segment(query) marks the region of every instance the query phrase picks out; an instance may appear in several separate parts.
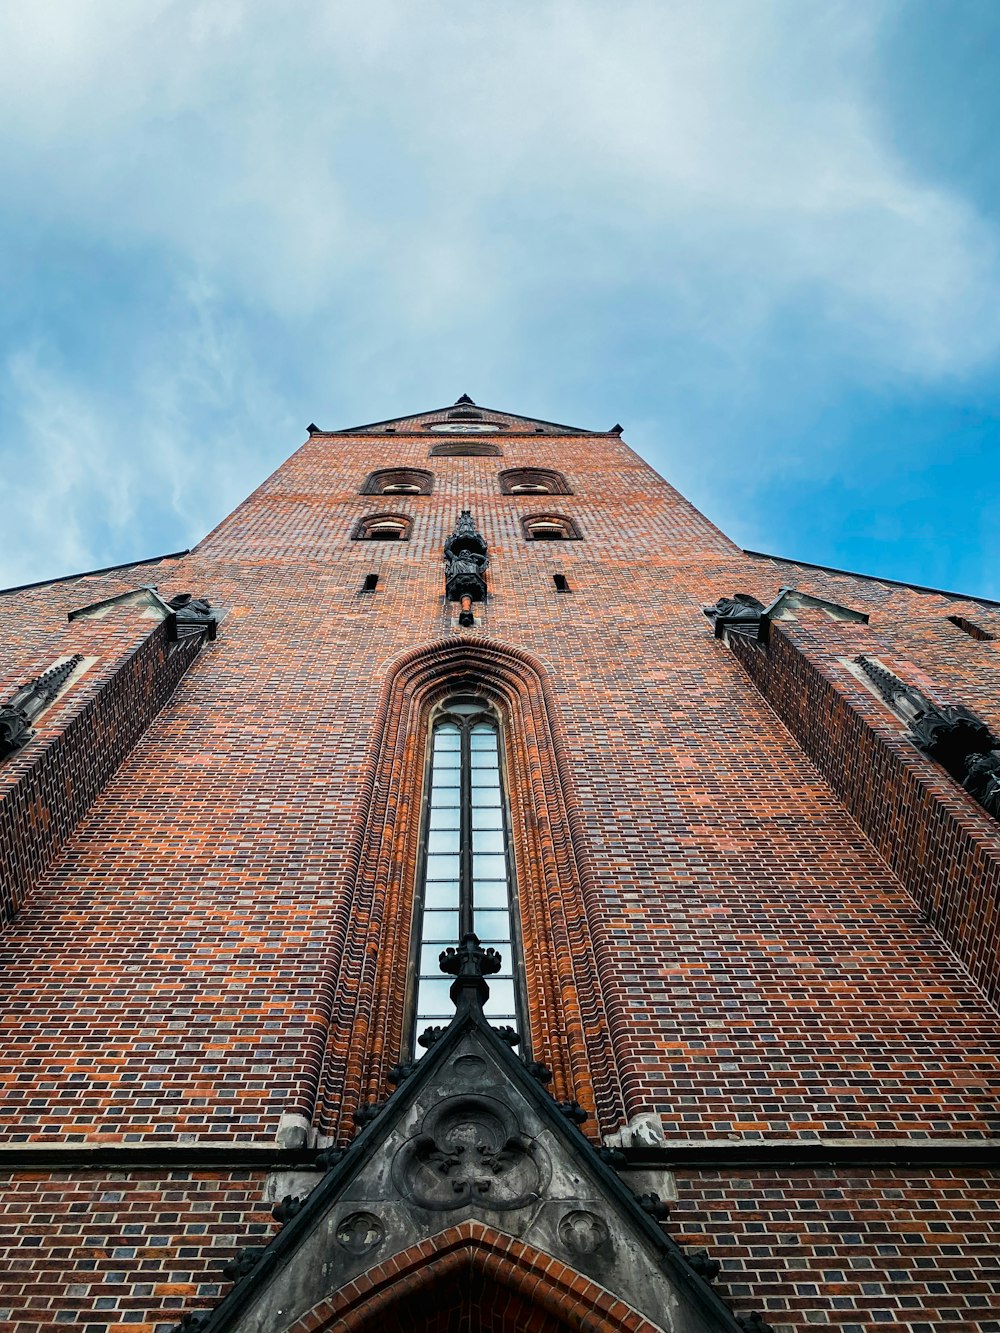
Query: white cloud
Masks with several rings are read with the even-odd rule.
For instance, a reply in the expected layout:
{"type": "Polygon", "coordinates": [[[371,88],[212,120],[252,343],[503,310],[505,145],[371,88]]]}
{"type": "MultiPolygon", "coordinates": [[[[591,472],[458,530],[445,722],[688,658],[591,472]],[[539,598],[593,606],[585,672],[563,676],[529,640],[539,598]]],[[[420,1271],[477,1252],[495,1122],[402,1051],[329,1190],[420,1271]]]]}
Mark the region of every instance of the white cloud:
{"type": "MultiPolygon", "coordinates": [[[[951,380],[983,370],[1000,352],[1000,262],[995,231],[956,190],[920,177],[888,140],[878,99],[881,42],[895,2],[769,0],[422,0],[290,0],[279,8],[235,0],[36,0],[0,13],[0,155],[6,232],[29,240],[45,263],[67,238],[109,262],[109,309],[134,338],[135,354],[115,378],[87,378],[51,328],[24,320],[28,345],[0,347],[0,385],[6,410],[0,453],[17,458],[0,583],[38,575],[38,533],[50,532],[44,574],[103,562],[111,549],[150,554],[149,514],[175,545],[192,540],[244,493],[270,451],[285,452],[307,418],[335,402],[334,425],[434,398],[434,385],[478,393],[469,366],[544,403],[561,354],[580,363],[562,384],[594,383],[618,357],[619,376],[684,377],[684,394],[732,434],[749,398],[771,401],[793,372],[821,398],[831,384],[951,380]],[[113,289],[115,264],[123,254],[171,277],[176,309],[142,307],[143,295],[113,289]],[[251,331],[258,318],[304,368],[297,385],[263,359],[251,331]],[[783,321],[808,331],[790,354],[783,321]],[[307,384],[320,401],[288,403],[307,384]]],[[[7,260],[11,290],[25,277],[7,260]]],[[[766,460],[747,457],[736,464],[758,471],[766,460]]],[[[648,433],[670,441],[669,422],[648,433]]]]}
{"type": "Polygon", "coordinates": [[[773,3],[551,0],[529,4],[489,0],[283,5],[280,10],[225,0],[200,4],[37,0],[0,29],[4,171],[29,205],[89,233],[162,244],[180,262],[291,319],[367,300],[408,330],[462,328],[472,291],[479,306],[517,317],[540,274],[570,295],[574,286],[638,280],[663,295],[665,321],[748,337],[795,301],[806,304],[855,367],[874,360],[874,372],[945,376],[975,369],[1000,348],[1000,274],[996,238],[970,205],[942,187],[916,179],[885,141],[873,95],[872,63],[887,5],[773,3]]]}
{"type": "Polygon", "coordinates": [[[232,326],[219,320],[210,290],[203,284],[189,284],[164,341],[139,355],[143,367],[134,385],[92,383],[77,369],[66,366],[52,347],[41,342],[14,352],[0,369],[0,396],[6,422],[5,524],[0,533],[0,587],[77,571],[128,558],[142,559],[195,541],[246,494],[248,475],[259,479],[267,468],[267,446],[284,445],[303,431],[289,420],[276,396],[254,371],[232,326]]]}

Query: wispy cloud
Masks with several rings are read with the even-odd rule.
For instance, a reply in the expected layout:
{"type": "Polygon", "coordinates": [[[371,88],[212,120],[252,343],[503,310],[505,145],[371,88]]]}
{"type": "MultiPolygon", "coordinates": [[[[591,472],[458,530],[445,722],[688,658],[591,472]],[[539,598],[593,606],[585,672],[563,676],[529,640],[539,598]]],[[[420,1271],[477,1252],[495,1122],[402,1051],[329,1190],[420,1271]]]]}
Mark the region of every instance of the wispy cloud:
{"type": "MultiPolygon", "coordinates": [[[[604,375],[632,394],[638,366],[707,409],[712,399],[762,415],[794,362],[797,390],[818,402],[849,387],[954,385],[995,366],[1000,350],[1000,256],[994,224],[952,185],[925,178],[891,141],[879,97],[883,41],[898,4],[627,0],[612,6],[592,0],[380,2],[270,7],[218,0],[192,7],[175,0],[38,0],[0,20],[0,169],[6,182],[5,233],[43,269],[67,239],[129,269],[101,292],[102,315],[135,345],[127,383],[109,367],[88,379],[60,342],[81,315],[23,313],[6,324],[8,417],[0,448],[28,439],[41,462],[31,502],[39,524],[82,492],[46,482],[65,447],[37,395],[85,423],[94,476],[110,470],[122,492],[107,531],[125,532],[161,489],[186,536],[205,515],[192,478],[202,467],[218,474],[219,494],[243,488],[267,450],[239,432],[275,432],[312,414],[319,389],[346,421],[424,400],[441,381],[457,391],[486,383],[566,395],[604,375]],[[156,271],[165,314],[136,288],[136,271],[156,271]],[[206,420],[217,433],[206,461],[202,437],[206,420]],[[136,449],[129,416],[143,419],[142,446],[136,449]]],[[[97,549],[81,507],[68,560],[97,549]]],[[[635,403],[634,411],[665,432],[661,403],[635,403]]],[[[38,270],[6,274],[17,292],[38,270]]]]}

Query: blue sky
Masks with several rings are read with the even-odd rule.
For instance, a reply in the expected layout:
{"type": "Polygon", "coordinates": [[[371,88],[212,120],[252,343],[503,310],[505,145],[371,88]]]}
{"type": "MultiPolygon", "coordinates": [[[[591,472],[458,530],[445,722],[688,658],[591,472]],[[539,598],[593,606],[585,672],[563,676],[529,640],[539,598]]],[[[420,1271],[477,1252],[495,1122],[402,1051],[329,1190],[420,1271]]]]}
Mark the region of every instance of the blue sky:
{"type": "Polygon", "coordinates": [[[331,429],[453,401],[462,391],[489,405],[603,429],[620,419],[628,441],[746,547],[1000,599],[1000,520],[995,497],[1000,394],[1000,158],[994,148],[1000,103],[1000,5],[994,0],[696,0],[450,0],[284,3],[34,0],[0,14],[0,416],[0,587],[188,547],[300,443],[309,420],[331,429]]]}

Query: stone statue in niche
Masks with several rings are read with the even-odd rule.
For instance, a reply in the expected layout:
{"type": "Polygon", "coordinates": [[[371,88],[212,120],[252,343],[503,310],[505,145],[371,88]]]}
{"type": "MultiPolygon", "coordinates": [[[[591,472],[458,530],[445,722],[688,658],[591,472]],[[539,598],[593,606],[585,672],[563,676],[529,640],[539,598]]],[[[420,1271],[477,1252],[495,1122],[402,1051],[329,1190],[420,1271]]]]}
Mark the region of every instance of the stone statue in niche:
{"type": "Polygon", "coordinates": [[[485,600],[487,592],[485,573],[489,565],[488,549],[485,540],[476,528],[469,510],[462,510],[454,531],[445,542],[444,551],[447,596],[449,600],[461,602],[462,608],[458,622],[464,626],[473,624],[472,603],[485,600]]]}

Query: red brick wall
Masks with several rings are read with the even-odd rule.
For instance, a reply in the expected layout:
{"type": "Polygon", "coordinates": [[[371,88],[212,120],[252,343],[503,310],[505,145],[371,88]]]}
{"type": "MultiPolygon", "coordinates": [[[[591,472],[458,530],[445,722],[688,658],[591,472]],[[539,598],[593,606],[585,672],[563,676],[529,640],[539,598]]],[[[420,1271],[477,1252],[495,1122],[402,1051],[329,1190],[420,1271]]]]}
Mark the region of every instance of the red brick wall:
{"type": "Polygon", "coordinates": [[[41,1173],[18,1172],[5,1175],[0,1203],[0,1333],[46,1333],[67,1327],[86,1333],[166,1333],[188,1308],[210,1306],[229,1285],[220,1270],[241,1246],[265,1243],[275,1230],[268,1204],[262,1204],[263,1175],[247,1172],[177,1171],[173,1172],[133,1171],[129,1172],[41,1173]]]}
{"type": "MultiPolygon", "coordinates": [[[[0,1114],[12,1138],[174,1141],[179,1134],[272,1142],[283,1111],[309,1112],[327,1060],[331,1102],[339,1079],[328,1052],[353,1050],[361,987],[340,986],[338,977],[373,977],[381,962],[355,902],[374,902],[384,883],[365,884],[356,849],[380,777],[377,717],[395,662],[457,636],[454,609],[444,604],[441,548],[461,508],[470,507],[491,547],[490,598],[469,635],[532,659],[545,682],[545,721],[559,738],[564,824],[536,865],[549,877],[570,857],[575,872],[565,899],[594,960],[545,974],[543,938],[527,959],[537,998],[557,987],[563,1012],[601,1016],[583,1027],[587,1070],[567,1056],[566,1033],[541,997],[532,1016],[534,1055],[564,1068],[598,1112],[591,1130],[613,1131],[627,1115],[655,1111],[673,1137],[988,1135],[997,1131],[996,1011],[809,754],[773,712],[729,648],[714,640],[701,606],[738,590],[769,600],[785,582],[871,612],[873,633],[951,696],[1000,725],[996,644],[972,639],[945,619],[957,608],[989,629],[996,612],[963,601],[745,556],[613,436],[502,435],[502,458],[427,458],[433,435],[397,435],[315,436],[190,555],[159,573],[163,594],[190,589],[228,607],[218,642],[193,664],[0,939],[0,1114]],[[533,464],[562,470],[573,489],[557,506],[577,522],[584,540],[560,544],[524,542],[518,516],[539,510],[538,497],[500,495],[499,471],[533,464]],[[433,495],[377,498],[357,493],[371,470],[405,463],[434,471],[433,495]],[[358,518],[384,508],[413,516],[411,541],[376,544],[349,540],[358,518]],[[358,597],[363,576],[378,571],[378,592],[358,597]],[[565,573],[573,593],[556,594],[551,573],[565,573]]],[[[22,635],[25,670],[60,616],[89,599],[76,584],[0,599],[8,635],[22,635]]],[[[379,980],[378,1037],[399,1031],[412,883],[403,872],[388,922],[399,930],[391,987],[379,980]]],[[[525,793],[518,871],[522,894],[541,892],[525,852],[542,793],[525,793]]],[[[408,836],[390,800],[391,840],[408,836]]],[[[354,1091],[335,1110],[349,1122],[354,1091]]]]}
{"type": "Polygon", "coordinates": [[[928,1172],[859,1168],[798,1171],[736,1169],[717,1173],[680,1173],[670,1228],[676,1238],[695,1247],[706,1246],[723,1267],[714,1287],[738,1310],[749,1300],[780,1333],[834,1326],[841,1333],[926,1333],[957,1329],[988,1333],[1000,1331],[1000,1214],[996,1172],[941,1168],[928,1172]]]}
{"type": "MultiPolygon", "coordinates": [[[[0,921],[7,921],[22,906],[37,881],[116,768],[138,740],[203,644],[198,635],[178,644],[170,643],[165,625],[141,619],[132,607],[116,609],[110,622],[75,621],[59,644],[59,656],[79,651],[91,662],[86,672],[39,718],[35,736],[25,747],[7,760],[0,772],[0,921]],[[89,649],[95,649],[96,662],[90,659],[89,649]]],[[[37,675],[51,664],[52,658],[39,660],[27,675],[37,675]]]]}
{"type": "MultiPolygon", "coordinates": [[[[906,726],[852,675],[846,664],[859,654],[873,655],[908,682],[939,696],[949,688],[944,672],[932,679],[884,643],[867,627],[821,620],[822,612],[810,612],[796,625],[775,624],[766,650],[734,636],[731,646],[750,676],[815,761],[920,907],[922,917],[938,931],[993,1001],[1000,999],[1000,825],[954,782],[943,769],[905,738],[906,726]]],[[[958,702],[942,696],[938,703],[958,702]]]]}

